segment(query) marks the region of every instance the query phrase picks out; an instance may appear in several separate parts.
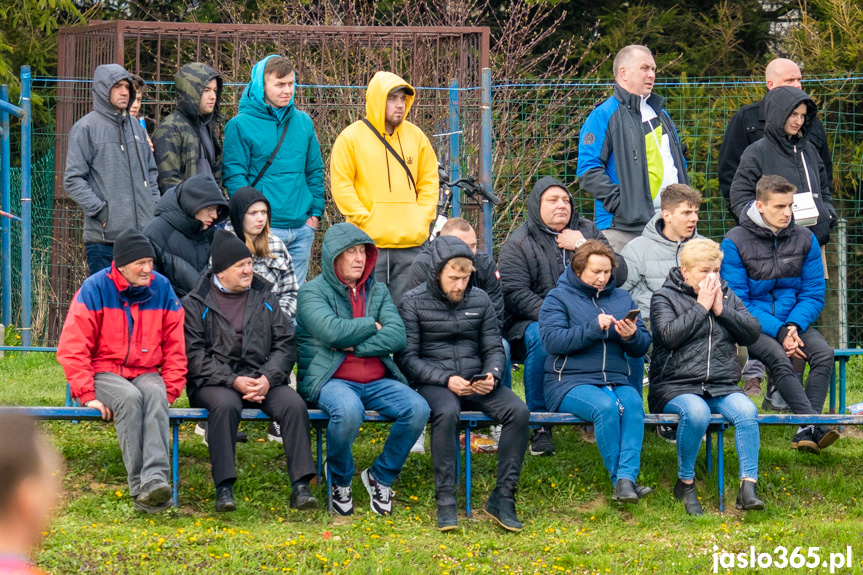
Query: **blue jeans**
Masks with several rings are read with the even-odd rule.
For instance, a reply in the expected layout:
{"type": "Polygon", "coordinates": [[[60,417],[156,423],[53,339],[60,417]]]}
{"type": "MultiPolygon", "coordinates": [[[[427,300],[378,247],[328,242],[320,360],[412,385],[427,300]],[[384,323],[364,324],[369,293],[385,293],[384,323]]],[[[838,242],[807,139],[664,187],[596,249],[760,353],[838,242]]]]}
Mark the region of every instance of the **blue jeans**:
{"type": "Polygon", "coordinates": [[[89,272],[91,276],[102,270],[111,266],[113,259],[113,245],[94,243],[86,243],[86,255],[89,272]]]}
{"type": "Polygon", "coordinates": [[[566,394],[557,411],[570,413],[585,420],[592,421],[594,425],[597,444],[613,485],[620,479],[627,479],[636,482],[640,466],[640,456],[644,431],[644,414],[642,397],[630,385],[619,385],[612,388],[592,385],[580,385],[566,394]],[[623,408],[623,414],[619,412],[618,400],[623,408]]]}
{"type": "Polygon", "coordinates": [[[373,410],[394,421],[381,453],[370,468],[372,476],[381,484],[390,486],[399,474],[411,448],[424,429],[430,414],[429,406],[418,393],[399,381],[387,378],[364,384],[338,379],[329,379],[321,389],[318,405],[330,418],[327,429],[327,467],[336,486],[350,486],[355,470],[352,452],[352,447],[363,421],[366,409],[373,410]]]}
{"type": "Polygon", "coordinates": [[[703,436],[708,428],[710,413],[721,414],[733,424],[735,429],[735,441],[739,462],[739,479],[758,479],[758,460],[760,440],[756,406],[745,394],[736,392],[725,396],[706,398],[692,394],[684,394],[676,397],[667,403],[663,413],[677,414],[681,416],[677,431],[678,477],[683,480],[693,480],[695,476],[695,464],[703,436]]]}
{"type": "Polygon", "coordinates": [[[545,363],[547,355],[541,344],[538,321],[528,325],[524,334],[524,340],[526,352],[523,375],[525,394],[525,402],[531,412],[547,412],[544,394],[545,363]]]}
{"type": "Polygon", "coordinates": [[[512,372],[511,349],[509,342],[504,338],[502,342],[505,354],[504,372],[503,373],[500,382],[501,386],[511,389],[512,387],[512,372]]]}
{"type": "Polygon", "coordinates": [[[303,285],[307,276],[311,253],[311,249],[314,241],[315,233],[315,229],[305,224],[298,228],[287,229],[281,228],[271,228],[271,232],[284,242],[291,257],[298,283],[298,287],[303,285]]]}

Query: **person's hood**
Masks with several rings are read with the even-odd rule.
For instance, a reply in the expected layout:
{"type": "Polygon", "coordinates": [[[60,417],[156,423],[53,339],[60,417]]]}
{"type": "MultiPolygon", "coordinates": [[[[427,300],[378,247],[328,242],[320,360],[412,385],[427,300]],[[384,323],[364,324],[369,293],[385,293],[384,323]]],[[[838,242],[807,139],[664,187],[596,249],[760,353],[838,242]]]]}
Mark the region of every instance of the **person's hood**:
{"type": "Polygon", "coordinates": [[[378,250],[370,236],[353,224],[344,222],[332,226],[328,229],[324,237],[321,256],[322,274],[327,282],[336,290],[342,290],[346,285],[339,277],[334,268],[334,263],[339,254],[353,246],[361,244],[366,244],[366,263],[363,275],[357,285],[370,284],[369,280],[373,281],[374,270],[378,257],[378,250]]]}
{"type": "Polygon", "coordinates": [[[577,223],[580,216],[569,191],[566,184],[555,178],[550,176],[546,176],[538,180],[533,187],[531,192],[528,197],[527,205],[528,209],[528,221],[529,225],[538,230],[549,230],[548,226],[542,221],[540,211],[541,197],[550,187],[560,187],[568,192],[571,209],[570,221],[567,227],[571,229],[577,229],[577,223]]]}
{"type": "Polygon", "coordinates": [[[267,62],[272,58],[280,56],[276,54],[271,54],[254,65],[251,74],[251,79],[244,90],[239,103],[239,113],[247,113],[264,118],[274,119],[280,122],[291,116],[294,110],[294,101],[296,94],[296,88],[288,105],[283,108],[278,109],[266,103],[264,93],[264,73],[267,62]]]}
{"type": "MultiPolygon", "coordinates": [[[[469,246],[460,239],[454,236],[439,236],[430,244],[431,262],[428,272],[427,280],[429,292],[442,301],[449,301],[440,286],[439,275],[449,260],[459,257],[465,257],[475,263],[475,256],[469,246]]],[[[472,273],[465,291],[465,298],[467,297],[475,283],[475,273],[472,273]]]]}
{"type": "MultiPolygon", "coordinates": [[[[665,222],[662,218],[661,212],[653,216],[648,222],[642,232],[642,236],[656,242],[664,244],[669,246],[676,247],[679,243],[669,239],[664,233],[665,222]]],[[[686,241],[694,237],[698,234],[697,225],[691,236],[686,241]]]]}
{"type": "Polygon", "coordinates": [[[415,96],[415,89],[399,76],[390,72],[379,71],[373,77],[369,83],[366,93],[366,117],[381,134],[385,133],[385,114],[387,99],[390,92],[397,88],[405,88],[407,93],[404,120],[407,121],[415,96]]]}
{"type": "Polygon", "coordinates": [[[794,219],[793,214],[788,226],[776,232],[765,222],[762,215],[758,210],[754,201],[750,206],[748,210],[744,212],[740,220],[740,225],[755,233],[759,236],[771,239],[775,237],[779,237],[791,233],[794,223],[794,219]]]}
{"type": "Polygon", "coordinates": [[[155,210],[155,216],[160,216],[171,224],[174,228],[188,236],[194,238],[203,232],[211,230],[227,218],[229,211],[228,203],[224,198],[220,188],[210,176],[199,174],[191,177],[168,191],[159,201],[155,210]],[[218,205],[218,215],[212,226],[204,231],[202,223],[194,218],[198,210],[211,205],[218,205]]]}
{"type": "Polygon", "coordinates": [[[592,298],[601,298],[608,297],[616,288],[617,281],[613,272],[605,287],[600,290],[587,284],[578,277],[570,265],[567,266],[559,280],[559,284],[563,286],[567,286],[574,290],[581,292],[587,297],[592,298]]]}
{"type": "Polygon", "coordinates": [[[229,218],[234,232],[241,241],[246,242],[243,227],[244,216],[251,206],[258,201],[266,203],[268,214],[268,222],[272,222],[272,210],[269,200],[259,191],[252,187],[245,186],[238,189],[232,197],[229,203],[230,214],[229,218]]]}
{"type": "Polygon", "coordinates": [[[122,80],[127,80],[130,87],[130,95],[129,102],[126,109],[126,116],[134,102],[136,94],[134,84],[130,75],[123,67],[117,64],[105,64],[97,67],[94,73],[92,86],[91,90],[94,104],[94,110],[110,118],[116,118],[121,116],[121,113],[116,110],[110,103],[110,92],[112,87],[118,82],[122,80]]]}
{"type": "Polygon", "coordinates": [[[788,148],[795,143],[801,146],[808,140],[812,125],[817,113],[817,107],[813,100],[802,90],[791,86],[780,86],[769,91],[762,102],[765,116],[765,127],[764,131],[772,140],[781,144],[784,148],[788,148]],[[806,116],[800,135],[795,138],[789,139],[784,132],[785,123],[792,113],[800,104],[806,104],[807,109],[806,116]]]}
{"type": "Polygon", "coordinates": [[[219,108],[223,86],[222,76],[213,68],[203,63],[195,62],[184,65],[177,73],[174,79],[177,102],[177,106],[181,113],[194,123],[206,123],[219,116],[219,108]],[[217,81],[216,100],[216,106],[213,113],[205,115],[199,113],[200,101],[207,84],[214,79],[217,81]]]}

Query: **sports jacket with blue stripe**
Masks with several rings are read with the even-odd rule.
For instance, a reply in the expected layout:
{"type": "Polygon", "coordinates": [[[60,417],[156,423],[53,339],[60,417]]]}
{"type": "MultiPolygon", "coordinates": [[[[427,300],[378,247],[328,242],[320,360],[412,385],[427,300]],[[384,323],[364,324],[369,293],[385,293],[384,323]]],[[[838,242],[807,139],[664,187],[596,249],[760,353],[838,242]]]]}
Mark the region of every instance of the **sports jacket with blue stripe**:
{"type": "MultiPolygon", "coordinates": [[[[615,83],[612,96],[598,106],[591,112],[581,130],[579,140],[577,172],[580,187],[596,199],[596,225],[601,230],[609,228],[629,232],[640,233],[656,212],[650,188],[645,132],[640,110],[641,96],[631,94],[615,83]]],[[[678,183],[689,184],[687,167],[678,133],[671,118],[663,108],[666,99],[651,93],[646,102],[656,111],[663,134],[669,136],[669,146],[678,174],[678,183]]]]}

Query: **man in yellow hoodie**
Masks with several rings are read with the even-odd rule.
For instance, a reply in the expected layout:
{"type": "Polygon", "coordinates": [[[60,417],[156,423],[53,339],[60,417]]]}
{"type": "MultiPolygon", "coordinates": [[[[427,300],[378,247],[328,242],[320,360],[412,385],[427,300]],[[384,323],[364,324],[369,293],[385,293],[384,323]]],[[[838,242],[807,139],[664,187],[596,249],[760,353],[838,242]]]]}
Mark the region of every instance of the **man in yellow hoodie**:
{"type": "Polygon", "coordinates": [[[375,274],[376,280],[386,284],[396,305],[407,288],[410,266],[429,236],[430,226],[435,216],[439,187],[436,156],[428,139],[419,127],[406,120],[416,96],[416,90],[400,77],[392,73],[380,71],[370,81],[366,95],[366,117],[352,124],[341,132],[333,147],[330,162],[331,192],[338,208],[348,221],[358,226],[372,238],[379,251],[375,274]]]}

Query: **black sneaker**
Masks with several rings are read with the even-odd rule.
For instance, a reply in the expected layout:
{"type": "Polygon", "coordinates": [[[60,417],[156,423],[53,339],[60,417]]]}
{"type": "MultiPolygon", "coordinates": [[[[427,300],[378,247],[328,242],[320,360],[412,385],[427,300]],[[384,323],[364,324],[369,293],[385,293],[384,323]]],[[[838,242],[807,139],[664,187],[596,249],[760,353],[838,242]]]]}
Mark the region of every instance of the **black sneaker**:
{"type": "Polygon", "coordinates": [[[317,500],[311,493],[308,485],[298,485],[292,492],[290,499],[290,508],[292,509],[305,510],[316,509],[318,505],[317,500]]]}
{"type": "Polygon", "coordinates": [[[672,444],[676,444],[676,428],[672,426],[658,425],[656,428],[656,432],[659,437],[672,444]]]}
{"type": "Polygon", "coordinates": [[[539,427],[533,431],[530,440],[530,454],[534,456],[550,456],[554,454],[555,450],[553,441],[551,428],[543,427],[539,427]]]}
{"type": "Polygon", "coordinates": [[[813,437],[816,441],[819,449],[824,449],[836,442],[840,437],[839,432],[827,426],[820,425],[822,426],[815,426],[812,432],[813,437]]]}
{"type": "Polygon", "coordinates": [[[267,439],[274,442],[283,443],[283,440],[281,434],[280,426],[276,421],[271,421],[268,427],[267,434],[267,439]]]}
{"type": "Polygon", "coordinates": [[[173,498],[170,498],[166,501],[156,505],[149,505],[143,502],[139,501],[140,496],[133,498],[133,508],[137,511],[144,512],[150,514],[156,514],[165,510],[173,506],[174,504],[173,498]]]}
{"type": "Polygon", "coordinates": [[[508,531],[517,532],[521,531],[523,527],[516,514],[514,494],[503,494],[499,488],[495,488],[490,497],[483,508],[484,512],[502,527],[508,531]]]}
{"type": "Polygon", "coordinates": [[[352,496],[352,490],[350,486],[344,486],[332,485],[332,507],[339,515],[346,516],[351,516],[354,512],[354,504],[352,496]]]}
{"type": "Polygon", "coordinates": [[[232,487],[227,487],[216,488],[216,497],[215,510],[218,512],[230,512],[236,510],[236,504],[233,495],[232,487]]]}
{"type": "Polygon", "coordinates": [[[172,487],[166,482],[158,480],[153,480],[140,490],[141,491],[135,501],[145,507],[150,507],[154,508],[158,507],[172,499],[172,487]]]}
{"type": "Polygon", "coordinates": [[[820,447],[813,431],[814,426],[809,426],[804,429],[797,432],[791,442],[791,448],[800,451],[808,452],[816,454],[820,454],[820,447]]]}
{"type": "Polygon", "coordinates": [[[370,507],[376,514],[387,516],[392,514],[392,498],[395,492],[388,486],[382,485],[372,477],[369,469],[365,469],[361,474],[362,481],[370,497],[370,507]]]}

